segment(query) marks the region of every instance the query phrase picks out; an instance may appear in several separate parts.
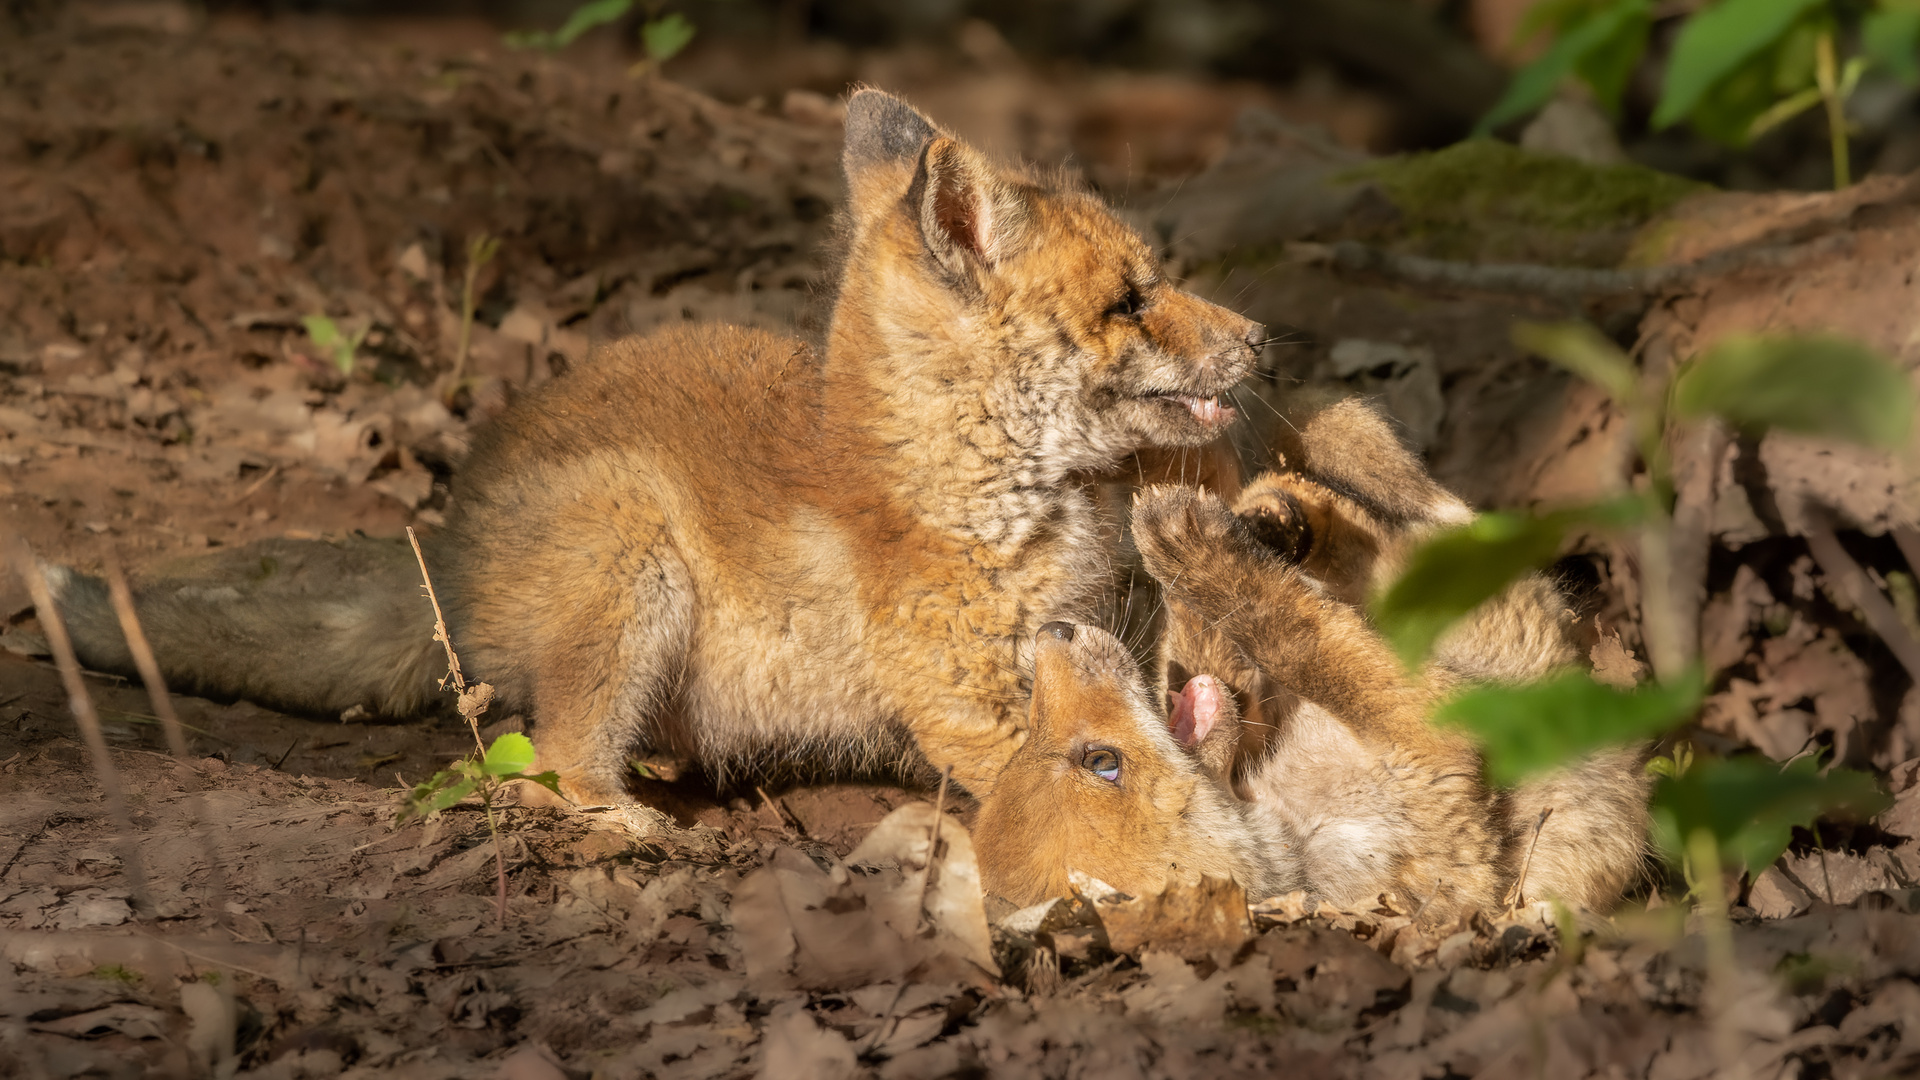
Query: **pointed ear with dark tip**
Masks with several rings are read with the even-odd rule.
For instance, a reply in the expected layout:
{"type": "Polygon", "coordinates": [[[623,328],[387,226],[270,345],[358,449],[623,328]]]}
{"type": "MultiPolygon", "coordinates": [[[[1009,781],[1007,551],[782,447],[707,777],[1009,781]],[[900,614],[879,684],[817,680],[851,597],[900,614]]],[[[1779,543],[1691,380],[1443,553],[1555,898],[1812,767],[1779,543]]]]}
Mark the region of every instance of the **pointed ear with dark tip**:
{"type": "Polygon", "coordinates": [[[850,176],[863,167],[887,163],[909,168],[916,162],[925,143],[940,134],[927,118],[898,98],[875,89],[862,89],[852,95],[847,104],[843,164],[850,176]]]}
{"type": "Polygon", "coordinates": [[[864,89],[852,94],[847,105],[843,162],[848,184],[850,207],[856,220],[864,221],[894,205],[906,189],[921,160],[923,147],[941,133],[928,119],[901,100],[878,90],[864,89]]]}
{"type": "Polygon", "coordinates": [[[1011,254],[1024,230],[1027,213],[1024,196],[1002,179],[978,152],[952,138],[940,137],[929,143],[908,195],[911,204],[919,206],[921,230],[930,251],[954,273],[965,273],[970,260],[989,268],[1011,254]]]}

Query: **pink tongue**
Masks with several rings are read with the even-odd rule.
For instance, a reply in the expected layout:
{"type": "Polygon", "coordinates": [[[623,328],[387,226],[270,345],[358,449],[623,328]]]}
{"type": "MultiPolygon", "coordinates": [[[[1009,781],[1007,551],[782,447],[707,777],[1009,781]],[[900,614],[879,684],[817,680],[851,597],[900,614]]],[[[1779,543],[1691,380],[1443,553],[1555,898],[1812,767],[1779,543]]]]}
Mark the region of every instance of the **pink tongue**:
{"type": "Polygon", "coordinates": [[[1186,746],[1198,745],[1212,729],[1220,711],[1221,691],[1219,683],[1211,675],[1199,675],[1190,680],[1174,700],[1173,711],[1170,721],[1172,732],[1177,741],[1186,746]]]}
{"type": "Polygon", "coordinates": [[[1196,420],[1205,425],[1219,424],[1231,419],[1233,410],[1220,404],[1217,398],[1200,398],[1181,395],[1180,400],[1186,405],[1196,420]]]}

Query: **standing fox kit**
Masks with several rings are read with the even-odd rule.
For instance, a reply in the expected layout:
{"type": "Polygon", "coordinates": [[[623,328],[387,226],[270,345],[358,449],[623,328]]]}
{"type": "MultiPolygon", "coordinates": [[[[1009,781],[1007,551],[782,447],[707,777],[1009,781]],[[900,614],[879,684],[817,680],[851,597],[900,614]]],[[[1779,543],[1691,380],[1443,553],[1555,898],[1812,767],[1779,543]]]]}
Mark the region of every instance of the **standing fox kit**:
{"type": "MultiPolygon", "coordinates": [[[[819,766],[871,766],[919,757],[983,794],[1021,742],[1026,724],[1023,660],[1039,625],[1094,610],[1106,568],[1091,503],[1069,475],[1109,466],[1139,447],[1202,445],[1233,417],[1218,399],[1250,370],[1260,328],[1163,282],[1149,247],[1092,196],[1024,171],[1000,169],[892,96],[866,89],[849,99],[846,126],[849,242],[823,357],[796,339],[728,326],[697,326],[613,342],[575,371],[535,390],[480,432],[458,479],[449,527],[427,550],[465,668],[533,718],[541,766],[559,769],[566,794],[582,803],[623,800],[627,754],[651,747],[724,767],[788,758],[819,766]]],[[[440,663],[406,546],[372,541],[337,547],[276,541],[148,580],[138,601],[164,670],[182,687],[328,712],[359,706],[401,716],[427,704],[440,663]]],[[[61,574],[61,604],[90,665],[130,667],[103,589],[90,579],[61,574]]]]}
{"type": "Polygon", "coordinates": [[[1062,892],[1069,865],[1127,891],[1154,891],[1179,872],[1233,876],[1255,897],[1301,887],[1339,906],[1355,906],[1394,890],[1430,923],[1502,904],[1511,889],[1527,900],[1551,896],[1597,910],[1613,905],[1640,868],[1647,824],[1647,783],[1637,748],[1606,751],[1505,793],[1485,786],[1478,751],[1462,734],[1433,727],[1428,717],[1438,698],[1469,680],[1531,680],[1578,662],[1562,597],[1543,577],[1526,578],[1447,635],[1424,671],[1409,675],[1357,606],[1371,590],[1392,577],[1407,549],[1434,529],[1470,519],[1468,508],[1433,482],[1378,414],[1349,400],[1301,421],[1294,469],[1255,478],[1230,511],[1218,498],[1193,488],[1150,488],[1135,501],[1134,534],[1146,566],[1161,584],[1170,620],[1162,644],[1173,717],[1151,706],[1142,678],[1110,635],[1079,627],[1068,650],[1041,637],[1029,738],[982,807],[978,844],[986,886],[1022,903],[1062,892]]]}

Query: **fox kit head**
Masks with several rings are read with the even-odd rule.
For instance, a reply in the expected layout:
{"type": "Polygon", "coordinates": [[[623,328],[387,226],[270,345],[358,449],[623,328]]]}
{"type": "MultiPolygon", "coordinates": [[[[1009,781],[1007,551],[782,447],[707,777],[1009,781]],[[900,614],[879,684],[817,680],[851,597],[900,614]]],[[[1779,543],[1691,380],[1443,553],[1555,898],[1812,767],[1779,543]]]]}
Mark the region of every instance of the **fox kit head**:
{"type": "Polygon", "coordinates": [[[1104,467],[1142,446],[1198,446],[1221,432],[1234,414],[1220,398],[1249,372],[1262,329],[1244,318],[1181,291],[1163,279],[1151,248],[1092,195],[1021,170],[1001,169],[897,99],[871,89],[856,92],[848,103],[844,163],[849,185],[849,251],[831,328],[828,369],[858,356],[870,401],[851,404],[899,418],[898,440],[922,439],[929,426],[961,427],[963,439],[1000,459],[1024,461],[1037,482],[1054,482],[1071,470],[1104,467]]]}
{"type": "Polygon", "coordinates": [[[1174,880],[1198,873],[1233,878],[1252,893],[1262,884],[1256,845],[1241,811],[1222,779],[1238,732],[1218,683],[1201,676],[1177,697],[1173,718],[1153,706],[1136,665],[1120,641],[1096,627],[1055,622],[1038,633],[1028,737],[982,803],[974,834],[986,890],[1023,905],[1067,893],[1069,870],[1078,870],[1131,894],[1155,893],[1174,880]]]}

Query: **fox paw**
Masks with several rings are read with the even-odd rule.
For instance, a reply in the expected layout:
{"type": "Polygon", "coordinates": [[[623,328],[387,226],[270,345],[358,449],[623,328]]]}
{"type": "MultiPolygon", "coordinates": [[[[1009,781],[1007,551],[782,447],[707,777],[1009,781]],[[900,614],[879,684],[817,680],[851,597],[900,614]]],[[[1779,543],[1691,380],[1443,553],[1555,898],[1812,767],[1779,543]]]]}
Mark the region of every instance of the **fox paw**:
{"type": "Polygon", "coordinates": [[[1310,510],[1282,478],[1271,474],[1265,474],[1252,482],[1238,500],[1234,510],[1254,539],[1280,557],[1295,563],[1304,562],[1312,551],[1317,536],[1310,510]]]}
{"type": "Polygon", "coordinates": [[[1136,494],[1133,510],[1133,536],[1147,570],[1167,588],[1183,595],[1204,584],[1204,579],[1215,576],[1209,569],[1229,570],[1219,562],[1233,563],[1258,551],[1245,524],[1214,494],[1194,487],[1154,486],[1136,494]]]}

